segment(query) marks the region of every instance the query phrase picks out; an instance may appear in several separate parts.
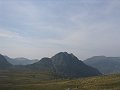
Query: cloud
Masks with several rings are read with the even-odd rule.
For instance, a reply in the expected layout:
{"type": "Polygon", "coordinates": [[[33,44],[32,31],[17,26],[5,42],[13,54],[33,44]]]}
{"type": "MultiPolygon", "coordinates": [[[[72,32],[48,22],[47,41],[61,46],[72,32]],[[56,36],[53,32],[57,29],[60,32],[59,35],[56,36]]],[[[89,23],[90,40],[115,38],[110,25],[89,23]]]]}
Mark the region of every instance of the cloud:
{"type": "Polygon", "coordinates": [[[2,28],[0,28],[0,37],[7,38],[22,38],[18,33],[7,30],[6,30],[2,28]]]}
{"type": "Polygon", "coordinates": [[[57,0],[59,1],[42,1],[34,0],[36,1],[31,0],[19,1],[18,0],[6,1],[1,0],[0,3],[0,18],[0,41],[2,42],[0,48],[3,52],[4,53],[9,53],[9,55],[13,56],[17,56],[21,55],[33,58],[38,57],[49,56],[54,54],[60,51],[66,51],[75,53],[79,58],[84,58],[95,55],[117,55],[119,54],[118,50],[120,43],[119,39],[120,27],[119,25],[120,21],[120,15],[119,11],[120,7],[120,1],[118,0],[112,1],[114,0],[90,0],[92,1],[86,0],[82,0],[68,1],[62,0],[64,1],[57,0]]]}

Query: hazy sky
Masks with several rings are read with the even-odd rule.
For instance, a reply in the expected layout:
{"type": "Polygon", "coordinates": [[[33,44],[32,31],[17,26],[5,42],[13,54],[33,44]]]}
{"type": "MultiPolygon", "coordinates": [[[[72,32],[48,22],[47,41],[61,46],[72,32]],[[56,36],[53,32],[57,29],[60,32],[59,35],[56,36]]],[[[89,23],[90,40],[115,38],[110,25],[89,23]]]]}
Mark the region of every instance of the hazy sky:
{"type": "Polygon", "coordinates": [[[11,57],[18,57],[37,58],[39,59],[45,56],[46,58],[46,56],[50,57],[57,53],[62,51],[66,51],[70,53],[74,53],[79,59],[85,59],[89,57],[97,55],[116,56],[120,56],[120,0],[0,0],[0,53],[7,55],[11,57]]]}

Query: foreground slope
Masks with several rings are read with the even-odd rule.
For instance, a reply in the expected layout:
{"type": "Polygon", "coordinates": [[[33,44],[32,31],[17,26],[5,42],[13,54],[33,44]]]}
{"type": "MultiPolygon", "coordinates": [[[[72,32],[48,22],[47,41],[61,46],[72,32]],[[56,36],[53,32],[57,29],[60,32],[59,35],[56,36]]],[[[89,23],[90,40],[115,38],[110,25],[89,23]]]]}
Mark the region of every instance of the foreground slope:
{"type": "Polygon", "coordinates": [[[30,72],[32,73],[25,72],[27,73],[23,72],[25,73],[17,72],[12,73],[10,72],[6,72],[8,73],[2,72],[4,73],[0,73],[0,90],[120,90],[120,74],[105,76],[101,76],[85,78],[73,79],[72,80],[66,79],[53,80],[48,74],[42,73],[36,73],[30,72]]]}
{"type": "Polygon", "coordinates": [[[84,63],[86,63],[88,65],[98,69],[98,70],[104,74],[111,74],[120,73],[120,57],[113,57],[99,56],[96,56],[92,57],[84,61],[84,63]]]}

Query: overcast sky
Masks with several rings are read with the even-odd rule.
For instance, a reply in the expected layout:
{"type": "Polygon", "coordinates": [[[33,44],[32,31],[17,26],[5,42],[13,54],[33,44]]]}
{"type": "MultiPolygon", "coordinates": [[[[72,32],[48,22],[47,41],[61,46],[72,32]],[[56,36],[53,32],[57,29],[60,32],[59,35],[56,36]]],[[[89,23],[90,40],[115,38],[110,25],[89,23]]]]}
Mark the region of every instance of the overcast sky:
{"type": "Polygon", "coordinates": [[[62,52],[67,51],[67,52],[75,54],[79,59],[85,59],[89,57],[98,55],[113,56],[120,56],[120,0],[0,0],[0,53],[7,55],[11,57],[24,57],[34,59],[32,58],[37,58],[39,59],[43,57],[50,57],[59,52],[62,52]]]}

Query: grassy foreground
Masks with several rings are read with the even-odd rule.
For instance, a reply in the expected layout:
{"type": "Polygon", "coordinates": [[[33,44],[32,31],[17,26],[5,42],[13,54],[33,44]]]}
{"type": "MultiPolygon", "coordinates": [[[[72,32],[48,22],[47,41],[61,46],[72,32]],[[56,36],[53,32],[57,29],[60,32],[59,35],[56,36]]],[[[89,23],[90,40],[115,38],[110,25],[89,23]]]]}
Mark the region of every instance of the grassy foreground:
{"type": "Polygon", "coordinates": [[[53,77],[51,75],[43,73],[34,73],[18,72],[0,72],[0,90],[120,90],[120,74],[114,75],[105,76],[93,77],[77,79],[68,80],[62,79],[57,80],[53,79],[53,77]]]}

